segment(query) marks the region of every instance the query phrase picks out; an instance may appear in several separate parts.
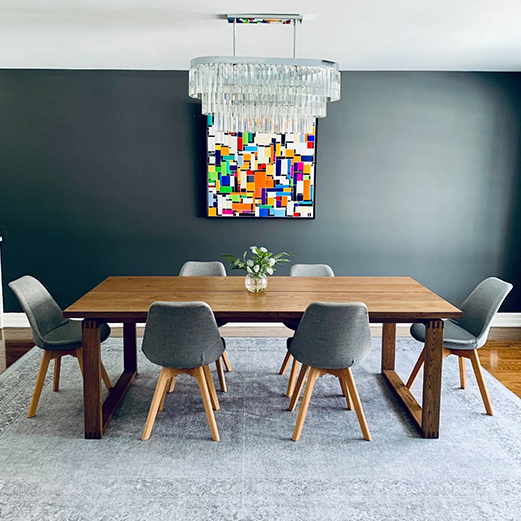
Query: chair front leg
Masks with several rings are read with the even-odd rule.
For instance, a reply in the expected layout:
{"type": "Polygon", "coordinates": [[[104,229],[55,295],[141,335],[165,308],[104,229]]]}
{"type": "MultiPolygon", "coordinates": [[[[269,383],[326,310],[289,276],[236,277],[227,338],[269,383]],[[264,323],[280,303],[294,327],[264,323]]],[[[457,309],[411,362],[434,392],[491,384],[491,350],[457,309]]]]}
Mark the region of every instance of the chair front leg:
{"type": "Polygon", "coordinates": [[[485,407],[486,411],[488,415],[493,416],[493,410],[492,406],[486,385],[482,373],[481,366],[478,354],[476,348],[469,353],[469,357],[471,361],[475,375],[479,388],[485,407]]]}
{"type": "Polygon", "coordinates": [[[368,426],[357,389],[355,383],[350,367],[343,370],[344,378],[348,388],[353,401],[354,406],[360,426],[364,439],[371,442],[371,437],[368,426]]]}
{"type": "Polygon", "coordinates": [[[51,358],[51,352],[44,350],[42,358],[31,401],[28,413],[28,418],[34,417],[38,404],[41,393],[45,380],[51,358]]]}
{"type": "Polygon", "coordinates": [[[211,372],[209,365],[203,366],[203,370],[206,380],[212,404],[214,410],[219,410],[220,407],[213,380],[211,372]]]}
{"type": "Polygon", "coordinates": [[[218,430],[213,411],[212,406],[210,395],[208,389],[206,380],[203,369],[200,367],[192,370],[192,374],[196,377],[199,384],[201,394],[211,434],[212,439],[217,442],[220,441],[218,430]]]}

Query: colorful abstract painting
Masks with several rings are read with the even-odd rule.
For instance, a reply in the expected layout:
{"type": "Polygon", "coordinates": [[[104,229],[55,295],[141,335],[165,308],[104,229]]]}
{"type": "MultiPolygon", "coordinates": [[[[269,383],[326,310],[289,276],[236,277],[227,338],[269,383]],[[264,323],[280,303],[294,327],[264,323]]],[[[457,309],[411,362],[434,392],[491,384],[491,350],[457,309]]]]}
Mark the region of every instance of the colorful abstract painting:
{"type": "Polygon", "coordinates": [[[308,134],[263,134],[220,132],[214,130],[212,117],[208,116],[208,171],[208,217],[249,217],[272,218],[314,218],[315,172],[315,132],[308,134]]]}

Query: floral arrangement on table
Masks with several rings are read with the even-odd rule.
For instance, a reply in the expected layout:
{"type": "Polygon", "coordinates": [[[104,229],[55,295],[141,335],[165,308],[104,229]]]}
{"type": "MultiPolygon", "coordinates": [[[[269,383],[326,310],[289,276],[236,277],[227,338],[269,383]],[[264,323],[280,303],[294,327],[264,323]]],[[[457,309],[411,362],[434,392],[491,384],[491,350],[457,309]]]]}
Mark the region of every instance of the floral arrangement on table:
{"type": "Polygon", "coordinates": [[[231,270],[242,269],[247,272],[245,282],[246,288],[253,293],[257,293],[262,292],[266,289],[268,280],[267,276],[272,274],[276,271],[275,266],[283,262],[291,262],[291,260],[286,258],[291,253],[283,252],[275,255],[264,247],[250,246],[250,250],[252,254],[251,258],[247,258],[248,251],[244,252],[242,259],[230,253],[224,253],[220,255],[231,264],[231,270]]]}

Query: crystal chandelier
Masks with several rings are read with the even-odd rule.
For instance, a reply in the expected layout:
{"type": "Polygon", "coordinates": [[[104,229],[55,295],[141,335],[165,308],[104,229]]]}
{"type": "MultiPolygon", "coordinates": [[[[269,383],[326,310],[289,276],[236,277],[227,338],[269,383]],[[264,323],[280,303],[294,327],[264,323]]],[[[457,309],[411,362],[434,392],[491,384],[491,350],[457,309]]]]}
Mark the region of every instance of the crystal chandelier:
{"type": "Polygon", "coordinates": [[[278,133],[312,133],[316,118],[324,118],[327,113],[327,102],[340,100],[340,76],[337,63],[324,60],[296,59],[296,25],[302,21],[301,15],[228,15],[228,21],[234,25],[233,38],[233,57],[203,57],[192,59],[189,76],[189,96],[202,100],[202,113],[213,116],[213,123],[218,131],[235,132],[278,133]],[[252,58],[235,56],[236,27],[237,23],[274,23],[293,24],[294,29],[293,48],[293,58],[252,58]]]}

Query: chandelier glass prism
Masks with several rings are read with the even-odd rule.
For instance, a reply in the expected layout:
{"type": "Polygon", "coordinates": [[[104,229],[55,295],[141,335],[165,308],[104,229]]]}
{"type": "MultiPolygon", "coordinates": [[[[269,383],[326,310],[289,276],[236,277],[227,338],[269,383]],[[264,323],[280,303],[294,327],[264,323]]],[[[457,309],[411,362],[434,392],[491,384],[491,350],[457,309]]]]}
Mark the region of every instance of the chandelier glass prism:
{"type": "Polygon", "coordinates": [[[200,57],[192,60],[189,75],[189,95],[202,101],[202,114],[213,116],[213,123],[218,131],[264,133],[312,133],[316,119],[326,117],[328,102],[340,100],[340,75],[337,63],[325,60],[307,59],[296,59],[296,26],[303,18],[299,15],[228,15],[228,21],[234,24],[234,57],[200,57]],[[293,58],[235,57],[235,28],[238,23],[276,23],[293,24],[294,32],[293,58]]]}

